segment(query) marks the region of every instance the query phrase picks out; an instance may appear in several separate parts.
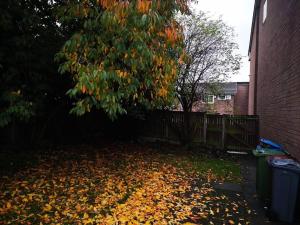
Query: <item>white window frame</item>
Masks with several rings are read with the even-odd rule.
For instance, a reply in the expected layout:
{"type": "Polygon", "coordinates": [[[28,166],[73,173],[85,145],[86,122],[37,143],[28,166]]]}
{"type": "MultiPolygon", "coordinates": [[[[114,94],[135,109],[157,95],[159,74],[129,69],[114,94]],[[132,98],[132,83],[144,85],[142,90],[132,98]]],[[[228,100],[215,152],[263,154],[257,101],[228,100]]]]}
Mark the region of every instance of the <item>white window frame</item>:
{"type": "Polygon", "coordinates": [[[217,98],[218,100],[223,101],[227,100],[231,100],[231,95],[219,95],[217,98]]]}
{"type": "Polygon", "coordinates": [[[214,104],[214,95],[207,95],[206,99],[206,103],[210,104],[214,104]],[[209,97],[211,97],[212,101],[209,101],[209,97]]]}
{"type": "Polygon", "coordinates": [[[267,17],[268,13],[268,0],[265,0],[263,8],[263,23],[264,23],[267,17]]]}
{"type": "Polygon", "coordinates": [[[231,100],[232,96],[230,95],[225,95],[225,100],[231,100]]]}

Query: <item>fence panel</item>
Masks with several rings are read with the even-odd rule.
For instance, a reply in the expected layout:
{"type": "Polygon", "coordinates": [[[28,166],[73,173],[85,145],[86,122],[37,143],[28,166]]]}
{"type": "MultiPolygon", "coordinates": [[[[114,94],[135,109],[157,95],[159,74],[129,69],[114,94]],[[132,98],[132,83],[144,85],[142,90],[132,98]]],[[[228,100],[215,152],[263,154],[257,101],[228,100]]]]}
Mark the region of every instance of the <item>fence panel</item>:
{"type": "Polygon", "coordinates": [[[226,119],[226,147],[231,149],[236,147],[241,148],[243,147],[250,148],[257,145],[258,139],[258,117],[254,116],[227,116],[226,119]]]}
{"type": "Polygon", "coordinates": [[[258,142],[258,116],[238,116],[216,115],[209,115],[202,113],[190,113],[186,116],[183,112],[173,111],[155,111],[157,112],[150,113],[143,122],[143,128],[141,132],[141,136],[153,139],[174,142],[179,142],[183,140],[185,133],[185,129],[187,125],[186,117],[188,116],[190,122],[189,128],[190,140],[194,143],[199,143],[224,149],[254,149],[258,142]]]}
{"type": "Polygon", "coordinates": [[[209,145],[219,147],[221,147],[222,143],[222,116],[218,115],[207,115],[207,135],[206,144],[209,145]]]}

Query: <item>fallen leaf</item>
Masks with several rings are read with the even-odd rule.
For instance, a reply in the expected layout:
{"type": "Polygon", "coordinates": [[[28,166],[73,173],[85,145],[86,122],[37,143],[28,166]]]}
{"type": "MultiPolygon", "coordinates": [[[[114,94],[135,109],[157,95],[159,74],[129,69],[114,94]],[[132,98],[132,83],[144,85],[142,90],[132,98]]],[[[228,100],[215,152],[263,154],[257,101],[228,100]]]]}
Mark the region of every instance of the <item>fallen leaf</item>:
{"type": "Polygon", "coordinates": [[[10,202],[7,202],[6,207],[8,209],[12,208],[10,207],[12,206],[10,202]]]}
{"type": "Polygon", "coordinates": [[[47,212],[50,211],[51,211],[52,207],[51,205],[47,204],[43,207],[43,211],[47,212]]]}

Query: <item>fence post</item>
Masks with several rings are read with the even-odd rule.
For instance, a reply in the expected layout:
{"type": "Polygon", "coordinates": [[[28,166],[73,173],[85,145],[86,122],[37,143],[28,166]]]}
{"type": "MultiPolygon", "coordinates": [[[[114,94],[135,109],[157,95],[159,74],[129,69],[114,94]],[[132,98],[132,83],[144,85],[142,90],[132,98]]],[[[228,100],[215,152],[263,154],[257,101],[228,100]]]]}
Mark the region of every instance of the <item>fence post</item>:
{"type": "Polygon", "coordinates": [[[225,136],[226,132],[226,118],[224,114],[222,117],[222,144],[221,142],[222,146],[222,149],[225,149],[225,140],[226,134],[225,136]]]}
{"type": "Polygon", "coordinates": [[[206,112],[203,117],[203,140],[206,145],[207,139],[207,117],[206,112]]]}

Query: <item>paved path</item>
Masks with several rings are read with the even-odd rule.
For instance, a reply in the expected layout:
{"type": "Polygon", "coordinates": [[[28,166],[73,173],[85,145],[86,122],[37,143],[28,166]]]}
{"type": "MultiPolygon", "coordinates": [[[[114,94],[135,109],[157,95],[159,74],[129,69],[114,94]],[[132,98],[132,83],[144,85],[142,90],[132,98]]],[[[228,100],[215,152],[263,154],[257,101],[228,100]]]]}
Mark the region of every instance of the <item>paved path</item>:
{"type": "Polygon", "coordinates": [[[244,183],[243,181],[242,187],[244,196],[248,203],[250,207],[251,208],[252,208],[254,212],[254,217],[253,215],[251,223],[256,225],[273,224],[277,224],[279,223],[270,222],[266,215],[265,211],[264,206],[259,200],[256,194],[256,168],[255,159],[249,158],[246,160],[242,160],[241,164],[242,164],[241,172],[243,177],[244,183]]]}
{"type": "Polygon", "coordinates": [[[267,218],[264,204],[259,200],[256,194],[256,163],[255,158],[248,156],[244,157],[246,158],[241,158],[241,164],[242,166],[241,171],[243,178],[243,184],[222,183],[224,184],[215,184],[213,188],[224,191],[243,194],[245,199],[248,203],[250,208],[252,209],[253,215],[251,219],[251,224],[256,225],[282,225],[285,223],[272,222],[267,218]]]}

